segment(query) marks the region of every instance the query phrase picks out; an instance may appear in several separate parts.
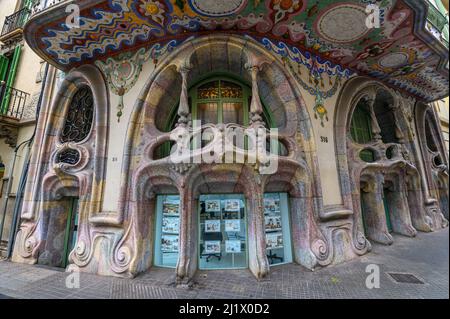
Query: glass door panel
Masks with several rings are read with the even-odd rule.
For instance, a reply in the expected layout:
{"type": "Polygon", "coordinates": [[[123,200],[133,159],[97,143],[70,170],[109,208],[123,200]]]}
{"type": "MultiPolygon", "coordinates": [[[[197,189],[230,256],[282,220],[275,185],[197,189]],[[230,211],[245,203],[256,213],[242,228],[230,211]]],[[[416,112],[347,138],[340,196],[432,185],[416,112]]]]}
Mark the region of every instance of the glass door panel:
{"type": "Polygon", "coordinates": [[[270,264],[272,265],[288,263],[292,262],[291,236],[290,232],[289,215],[287,198],[287,194],[283,193],[271,193],[264,195],[264,214],[266,237],[266,244],[267,256],[270,264]]]}
{"type": "Polygon", "coordinates": [[[63,250],[64,248],[63,254],[62,267],[64,268],[68,266],[69,260],[69,256],[75,247],[77,239],[78,234],[79,216],[79,199],[75,198],[67,197],[66,201],[68,209],[66,229],[63,250]]]}
{"type": "Polygon", "coordinates": [[[198,118],[201,122],[202,125],[209,123],[216,124],[218,123],[218,104],[213,102],[209,103],[199,103],[197,104],[198,112],[198,118]]]}
{"type": "Polygon", "coordinates": [[[156,211],[156,221],[155,244],[155,259],[154,264],[157,266],[173,268],[176,267],[178,261],[179,249],[180,207],[180,197],[177,195],[162,195],[157,196],[156,211]]]}
{"type": "Polygon", "coordinates": [[[200,269],[226,269],[247,268],[247,229],[245,200],[243,195],[203,195],[200,197],[199,218],[199,237],[200,269]]]}
{"type": "Polygon", "coordinates": [[[241,125],[244,125],[244,119],[243,104],[239,102],[225,102],[222,104],[223,112],[223,123],[233,123],[241,125]]]}

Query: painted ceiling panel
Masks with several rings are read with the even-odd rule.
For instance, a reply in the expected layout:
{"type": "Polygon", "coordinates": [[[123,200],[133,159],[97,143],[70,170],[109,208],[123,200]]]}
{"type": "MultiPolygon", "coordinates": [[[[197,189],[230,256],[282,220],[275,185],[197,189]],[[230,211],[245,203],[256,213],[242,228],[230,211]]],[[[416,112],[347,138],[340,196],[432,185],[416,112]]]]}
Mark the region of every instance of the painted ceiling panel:
{"type": "Polygon", "coordinates": [[[266,37],[276,44],[287,45],[312,54],[360,74],[374,77],[427,101],[435,100],[448,95],[448,50],[434,37],[425,31],[426,13],[426,2],[411,0],[385,0],[375,2],[380,6],[381,27],[369,29],[366,25],[366,6],[374,1],[364,0],[334,1],[326,0],[147,0],[122,0],[86,1],[75,1],[81,8],[80,28],[68,28],[66,22],[65,4],[73,1],[67,1],[34,15],[26,27],[25,35],[30,46],[42,57],[65,70],[141,47],[170,41],[176,39],[181,41],[192,36],[208,35],[213,32],[232,33],[249,36],[263,43],[266,37]]]}

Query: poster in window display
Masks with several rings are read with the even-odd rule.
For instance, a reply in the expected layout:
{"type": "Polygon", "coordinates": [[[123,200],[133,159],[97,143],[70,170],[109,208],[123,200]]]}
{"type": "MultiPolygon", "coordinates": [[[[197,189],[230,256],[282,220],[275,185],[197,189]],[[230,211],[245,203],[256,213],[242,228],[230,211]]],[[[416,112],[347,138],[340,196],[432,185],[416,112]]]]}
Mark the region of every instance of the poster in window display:
{"type": "Polygon", "coordinates": [[[206,200],[205,203],[205,211],[208,212],[219,212],[221,211],[220,206],[220,200],[206,200]]]}
{"type": "Polygon", "coordinates": [[[176,234],[180,233],[179,232],[179,218],[177,217],[164,217],[162,221],[162,232],[176,234]]]}
{"type": "Polygon", "coordinates": [[[239,240],[227,240],[225,243],[225,247],[226,253],[241,253],[241,241],[239,240]]]}
{"type": "Polygon", "coordinates": [[[268,231],[278,231],[282,229],[281,216],[265,216],[265,230],[268,231]]]}
{"type": "Polygon", "coordinates": [[[205,233],[214,233],[221,232],[221,226],[220,228],[221,222],[220,220],[205,220],[205,233]]]}
{"type": "Polygon", "coordinates": [[[281,233],[267,233],[266,236],[266,249],[270,250],[272,249],[276,249],[283,248],[283,234],[281,233]]]}
{"type": "Polygon", "coordinates": [[[162,252],[178,252],[179,238],[177,235],[162,235],[161,238],[161,248],[162,252]]]}
{"type": "Polygon", "coordinates": [[[225,231],[228,232],[240,232],[241,228],[241,221],[238,219],[232,219],[228,220],[225,220],[225,231]]]}
{"type": "Polygon", "coordinates": [[[280,200],[276,198],[266,198],[264,199],[264,203],[265,213],[281,212],[280,211],[280,200]]]}
{"type": "Polygon", "coordinates": [[[226,200],[225,203],[225,211],[233,212],[234,211],[239,211],[240,209],[240,201],[238,200],[234,200],[234,199],[232,200],[226,200]]]}
{"type": "Polygon", "coordinates": [[[221,241],[205,241],[204,244],[205,245],[204,252],[207,254],[220,254],[221,252],[221,241]]]}
{"type": "Polygon", "coordinates": [[[179,201],[177,200],[165,200],[167,201],[163,202],[163,214],[167,216],[179,216],[179,201]]]}

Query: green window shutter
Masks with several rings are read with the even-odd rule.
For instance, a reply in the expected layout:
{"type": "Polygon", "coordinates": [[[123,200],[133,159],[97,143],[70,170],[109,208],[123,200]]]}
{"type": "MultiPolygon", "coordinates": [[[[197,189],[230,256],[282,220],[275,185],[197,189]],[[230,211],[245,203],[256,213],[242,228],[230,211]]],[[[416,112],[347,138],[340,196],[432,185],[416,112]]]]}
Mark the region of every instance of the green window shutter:
{"type": "Polygon", "coordinates": [[[21,5],[21,9],[24,8],[26,8],[31,9],[33,4],[34,0],[23,0],[21,5]]]}
{"type": "Polygon", "coordinates": [[[0,81],[6,81],[6,77],[10,60],[6,57],[2,55],[0,55],[0,81]]]}
{"type": "Polygon", "coordinates": [[[360,144],[364,144],[369,142],[372,138],[370,116],[359,104],[355,109],[353,113],[351,124],[351,130],[350,128],[351,135],[354,141],[360,144]]]}
{"type": "MultiPolygon", "coordinates": [[[[10,68],[9,74],[6,74],[7,79],[6,82],[6,87],[13,87],[15,80],[17,69],[20,59],[22,49],[22,45],[18,45],[15,49],[10,68]]],[[[6,113],[8,109],[11,96],[10,97],[10,92],[8,89],[1,102],[0,110],[2,114],[6,113]]]]}

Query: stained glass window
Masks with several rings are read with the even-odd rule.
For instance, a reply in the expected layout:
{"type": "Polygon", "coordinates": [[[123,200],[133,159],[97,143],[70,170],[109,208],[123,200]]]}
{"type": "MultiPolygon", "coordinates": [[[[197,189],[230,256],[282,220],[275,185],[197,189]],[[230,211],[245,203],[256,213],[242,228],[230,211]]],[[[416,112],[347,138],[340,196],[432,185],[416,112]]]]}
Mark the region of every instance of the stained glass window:
{"type": "Polygon", "coordinates": [[[194,103],[193,108],[196,115],[196,119],[201,120],[202,123],[210,123],[214,124],[221,123],[233,123],[242,125],[246,125],[246,118],[245,114],[248,114],[248,108],[247,99],[249,96],[248,90],[244,92],[244,88],[239,84],[224,80],[213,80],[199,86],[196,90],[196,96],[194,99],[194,103]],[[245,93],[247,97],[243,97],[245,93]]]}
{"type": "Polygon", "coordinates": [[[219,98],[219,81],[214,81],[203,85],[198,88],[198,99],[215,99],[219,98]]]}
{"type": "Polygon", "coordinates": [[[221,81],[220,85],[220,89],[221,97],[224,98],[239,98],[237,99],[243,98],[243,91],[241,86],[231,82],[225,81],[221,81]]]}
{"type": "Polygon", "coordinates": [[[60,138],[62,143],[74,142],[77,143],[81,142],[88,137],[91,130],[93,121],[94,103],[93,95],[91,89],[87,86],[83,86],[76,92],[71,101],[66,117],[64,126],[60,138]]]}

